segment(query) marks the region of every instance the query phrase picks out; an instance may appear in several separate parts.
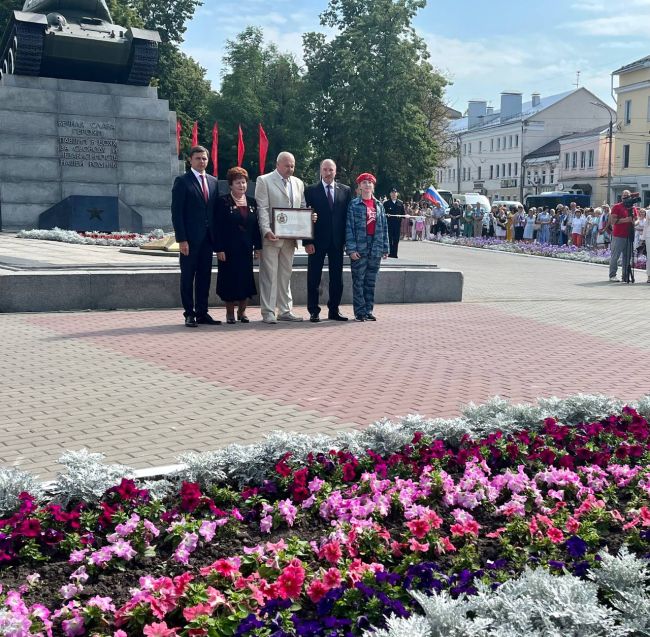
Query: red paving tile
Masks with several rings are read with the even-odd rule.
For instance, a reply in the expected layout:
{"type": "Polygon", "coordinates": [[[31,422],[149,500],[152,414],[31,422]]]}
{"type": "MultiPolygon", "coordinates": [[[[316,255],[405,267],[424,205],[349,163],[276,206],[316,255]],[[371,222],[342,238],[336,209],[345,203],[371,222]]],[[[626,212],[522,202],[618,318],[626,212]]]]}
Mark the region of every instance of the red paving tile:
{"type": "MultiPolygon", "coordinates": [[[[385,416],[394,417],[416,412],[431,417],[457,415],[462,403],[481,402],[496,394],[514,401],[532,402],[538,396],[567,395],[578,392],[611,393],[612,370],[625,369],[626,378],[646,378],[646,352],[589,335],[577,329],[549,325],[478,303],[379,306],[377,323],[335,323],[327,322],[269,326],[255,321],[247,326],[202,327],[189,331],[181,325],[179,311],[159,311],[34,315],[24,319],[53,332],[52,338],[78,340],[223,387],[234,388],[350,422],[365,424],[385,416]]],[[[642,388],[625,387],[625,398],[636,398],[643,394],[642,388]]]]}

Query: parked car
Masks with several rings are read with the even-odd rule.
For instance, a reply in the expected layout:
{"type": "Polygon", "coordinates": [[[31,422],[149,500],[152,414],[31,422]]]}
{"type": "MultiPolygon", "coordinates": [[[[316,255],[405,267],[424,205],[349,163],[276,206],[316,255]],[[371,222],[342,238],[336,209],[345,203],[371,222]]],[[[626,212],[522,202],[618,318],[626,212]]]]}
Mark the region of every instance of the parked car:
{"type": "Polygon", "coordinates": [[[517,208],[518,206],[522,205],[521,202],[517,201],[503,200],[493,200],[491,205],[501,206],[505,206],[507,210],[509,210],[513,207],[517,208]]]}
{"type": "Polygon", "coordinates": [[[473,206],[477,203],[479,203],[481,210],[485,212],[491,210],[491,205],[489,199],[485,196],[478,193],[466,193],[462,194],[454,194],[453,197],[454,200],[458,199],[461,205],[462,206],[469,205],[473,206]]]}

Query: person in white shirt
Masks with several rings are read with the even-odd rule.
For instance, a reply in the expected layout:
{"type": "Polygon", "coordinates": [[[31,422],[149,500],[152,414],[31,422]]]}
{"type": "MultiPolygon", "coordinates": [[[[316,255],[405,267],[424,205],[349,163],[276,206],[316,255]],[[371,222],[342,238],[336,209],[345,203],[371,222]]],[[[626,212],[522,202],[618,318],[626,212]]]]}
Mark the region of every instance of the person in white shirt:
{"type": "Polygon", "coordinates": [[[577,247],[582,247],[584,242],[584,233],[586,225],[586,219],[583,214],[581,209],[577,209],[571,225],[571,232],[572,244],[577,247]]]}

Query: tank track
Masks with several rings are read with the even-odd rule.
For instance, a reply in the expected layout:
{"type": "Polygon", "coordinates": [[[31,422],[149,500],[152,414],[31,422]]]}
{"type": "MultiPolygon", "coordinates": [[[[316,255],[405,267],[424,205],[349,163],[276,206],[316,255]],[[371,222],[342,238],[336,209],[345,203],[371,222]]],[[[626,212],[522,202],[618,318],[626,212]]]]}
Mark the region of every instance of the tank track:
{"type": "Polygon", "coordinates": [[[144,86],[148,86],[157,69],[159,54],[157,42],[139,39],[133,39],[132,63],[126,83],[130,85],[144,86]]]}
{"type": "Polygon", "coordinates": [[[4,46],[0,60],[0,76],[7,74],[38,76],[40,73],[44,39],[44,30],[43,25],[15,22],[9,27],[9,31],[3,42],[4,46]]]}

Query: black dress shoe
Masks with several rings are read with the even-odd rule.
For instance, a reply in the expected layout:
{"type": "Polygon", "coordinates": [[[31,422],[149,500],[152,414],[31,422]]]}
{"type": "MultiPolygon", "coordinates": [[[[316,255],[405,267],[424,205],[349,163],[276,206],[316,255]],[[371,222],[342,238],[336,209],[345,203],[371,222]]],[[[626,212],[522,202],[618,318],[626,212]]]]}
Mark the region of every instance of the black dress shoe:
{"type": "Polygon", "coordinates": [[[238,313],[237,315],[237,319],[242,323],[249,323],[250,321],[246,314],[242,314],[238,313]]]}
{"type": "Polygon", "coordinates": [[[369,314],[366,314],[365,319],[367,321],[375,321],[377,320],[375,316],[371,313],[367,313],[369,314]]]}
{"type": "Polygon", "coordinates": [[[320,322],[319,314],[315,313],[311,313],[309,318],[310,322],[317,323],[315,322],[320,322]]]}
{"type": "Polygon", "coordinates": [[[366,318],[365,317],[361,315],[357,315],[356,317],[355,315],[355,321],[358,322],[365,322],[366,320],[366,318]]]}
{"type": "Polygon", "coordinates": [[[186,317],[185,318],[185,326],[187,327],[191,327],[193,328],[198,327],[196,320],[194,316],[188,316],[186,317]]]}
{"type": "Polygon", "coordinates": [[[348,317],[343,316],[340,312],[336,311],[337,312],[331,312],[327,315],[329,320],[340,321],[348,321],[348,317]]]}
{"type": "Polygon", "coordinates": [[[200,317],[197,317],[196,322],[198,324],[216,325],[220,325],[221,321],[213,319],[209,314],[206,314],[200,317]]]}
{"type": "Polygon", "coordinates": [[[235,320],[234,316],[230,317],[227,317],[226,322],[228,324],[236,324],[236,320],[235,320]]]}

